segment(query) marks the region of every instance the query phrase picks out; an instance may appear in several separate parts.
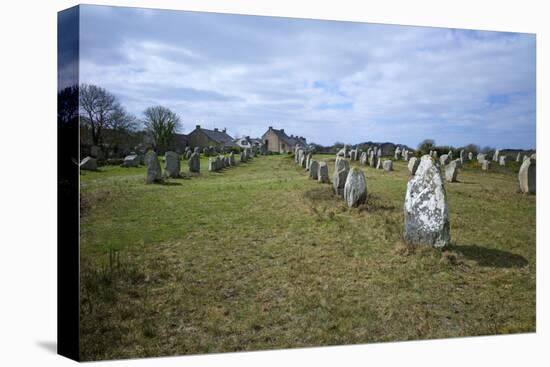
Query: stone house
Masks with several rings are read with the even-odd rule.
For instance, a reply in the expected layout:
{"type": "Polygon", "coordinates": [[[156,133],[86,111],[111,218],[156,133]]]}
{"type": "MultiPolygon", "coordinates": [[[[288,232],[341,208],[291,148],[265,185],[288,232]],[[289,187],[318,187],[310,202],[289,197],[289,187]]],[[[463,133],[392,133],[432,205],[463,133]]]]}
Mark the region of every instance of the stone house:
{"type": "Polygon", "coordinates": [[[201,148],[213,146],[219,148],[231,148],[238,146],[233,142],[234,140],[231,136],[227,134],[226,129],[220,130],[216,128],[212,130],[201,128],[201,125],[196,125],[196,128],[192,132],[187,135],[187,145],[193,148],[197,147],[201,148]]]}
{"type": "Polygon", "coordinates": [[[285,153],[292,152],[297,144],[306,148],[307,143],[305,138],[292,135],[288,136],[283,129],[274,129],[271,125],[266,132],[262,136],[262,140],[268,152],[285,153]]]}
{"type": "Polygon", "coordinates": [[[251,148],[255,147],[257,148],[261,148],[262,144],[262,139],[256,138],[250,138],[250,136],[242,136],[244,137],[236,138],[234,141],[235,144],[242,148],[251,148]]]}

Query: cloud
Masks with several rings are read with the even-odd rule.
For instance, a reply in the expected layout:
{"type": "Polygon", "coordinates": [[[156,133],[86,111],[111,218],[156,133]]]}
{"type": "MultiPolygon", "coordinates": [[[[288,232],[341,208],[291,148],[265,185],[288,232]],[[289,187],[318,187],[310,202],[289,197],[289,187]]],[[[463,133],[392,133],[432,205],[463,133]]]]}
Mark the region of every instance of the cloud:
{"type": "Polygon", "coordinates": [[[253,136],[260,136],[270,124],[322,144],[330,144],[337,140],[353,143],[369,140],[393,141],[415,146],[424,138],[434,138],[439,144],[460,145],[470,143],[503,147],[535,147],[535,35],[525,34],[357,23],[158,10],[83,6],[81,16],[81,81],[102,85],[117,95],[129,110],[138,115],[151,104],[163,104],[179,113],[188,132],[196,125],[223,127],[253,136]]]}

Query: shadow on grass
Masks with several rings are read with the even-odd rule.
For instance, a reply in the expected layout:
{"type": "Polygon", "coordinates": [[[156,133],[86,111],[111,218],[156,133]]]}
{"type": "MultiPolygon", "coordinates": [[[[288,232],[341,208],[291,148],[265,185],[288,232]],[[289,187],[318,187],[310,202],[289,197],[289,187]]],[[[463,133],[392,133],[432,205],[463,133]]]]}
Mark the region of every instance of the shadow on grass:
{"type": "Polygon", "coordinates": [[[183,184],[179,182],[172,182],[162,181],[164,182],[159,182],[156,184],[163,186],[180,186],[183,184]]]}
{"type": "Polygon", "coordinates": [[[461,254],[466,258],[477,262],[481,266],[504,268],[517,268],[526,266],[529,262],[523,256],[496,249],[487,248],[476,245],[452,245],[449,249],[461,254]]]}

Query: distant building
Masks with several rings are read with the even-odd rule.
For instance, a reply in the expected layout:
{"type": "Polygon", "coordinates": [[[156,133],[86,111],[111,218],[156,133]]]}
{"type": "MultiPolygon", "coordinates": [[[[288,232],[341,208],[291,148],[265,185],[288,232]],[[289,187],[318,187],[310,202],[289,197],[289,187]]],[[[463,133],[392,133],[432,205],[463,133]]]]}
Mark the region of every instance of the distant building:
{"type": "Polygon", "coordinates": [[[267,132],[262,135],[262,142],[266,145],[266,150],[270,152],[285,153],[293,151],[296,145],[306,147],[307,143],[305,138],[292,135],[288,136],[283,129],[274,129],[270,126],[267,131],[267,132]]]}
{"type": "Polygon", "coordinates": [[[236,147],[237,145],[233,142],[234,140],[231,136],[226,133],[226,129],[220,130],[216,128],[212,130],[201,128],[201,125],[196,125],[196,128],[192,132],[187,135],[187,142],[188,146],[193,147],[197,147],[202,148],[211,146],[221,148],[227,148],[236,147]]]}
{"type": "Polygon", "coordinates": [[[252,147],[260,148],[262,145],[262,139],[256,138],[250,138],[250,136],[242,136],[244,137],[236,138],[234,141],[235,144],[242,148],[254,148],[252,147]]]}
{"type": "Polygon", "coordinates": [[[176,151],[180,153],[180,154],[184,152],[186,147],[189,146],[188,143],[188,135],[175,133],[173,137],[173,144],[176,151]]]}

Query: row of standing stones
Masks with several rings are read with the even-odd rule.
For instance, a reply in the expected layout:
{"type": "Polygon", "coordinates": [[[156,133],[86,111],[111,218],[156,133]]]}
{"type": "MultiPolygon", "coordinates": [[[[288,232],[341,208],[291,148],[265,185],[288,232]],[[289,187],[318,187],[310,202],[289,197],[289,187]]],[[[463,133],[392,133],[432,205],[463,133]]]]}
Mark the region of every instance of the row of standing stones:
{"type": "MultiPolygon", "coordinates": [[[[200,173],[200,150],[197,146],[194,150],[187,148],[181,156],[177,153],[173,151],[167,151],[164,156],[165,164],[164,174],[162,171],[160,162],[156,152],[150,150],[144,155],[135,154],[133,153],[125,157],[121,166],[124,167],[137,167],[143,164],[147,167],[145,183],[149,184],[157,182],[162,182],[164,178],[177,178],[181,177],[181,158],[188,160],[189,172],[194,173],[200,173]]],[[[232,152],[227,155],[218,155],[214,158],[209,158],[208,170],[212,172],[236,165],[235,154],[232,152]]],[[[86,170],[97,170],[97,160],[91,157],[87,157],[80,163],[80,168],[86,170]]],[[[257,156],[258,152],[253,149],[246,149],[240,152],[239,158],[240,162],[246,162],[253,157],[257,156]]],[[[206,153],[202,153],[206,155],[211,155],[206,153]]]]}
{"type": "MultiPolygon", "coordinates": [[[[443,155],[437,159],[437,151],[432,151],[420,158],[414,157],[408,157],[408,150],[401,151],[397,148],[394,157],[397,161],[402,154],[404,160],[408,162],[407,166],[410,173],[404,203],[404,227],[403,238],[408,243],[416,245],[426,245],[436,247],[443,247],[450,244],[450,229],[449,212],[444,181],[441,174],[440,167],[445,168],[445,179],[449,182],[457,182],[458,168],[462,166],[464,159],[473,160],[473,153],[470,152],[466,158],[462,149],[458,159],[452,160],[452,152],[443,155]]],[[[373,167],[380,168],[382,159],[382,153],[380,149],[370,149],[366,152],[360,152],[356,149],[348,151],[346,146],[336,154],[335,168],[332,183],[335,194],[343,198],[348,207],[356,207],[367,201],[367,181],[363,171],[355,167],[351,168],[348,160],[359,160],[361,164],[373,167]]],[[[316,179],[320,182],[329,183],[327,163],[316,161],[298,146],[295,150],[295,161],[308,171],[310,177],[316,179]]],[[[521,191],[525,193],[535,193],[536,169],[536,156],[524,157],[518,176],[521,191]]],[[[393,169],[392,160],[386,160],[381,164],[385,170],[389,171],[393,169]]],[[[484,154],[480,154],[477,158],[480,163],[487,162],[484,154]]],[[[494,161],[502,161],[497,152],[494,161]]]]}

